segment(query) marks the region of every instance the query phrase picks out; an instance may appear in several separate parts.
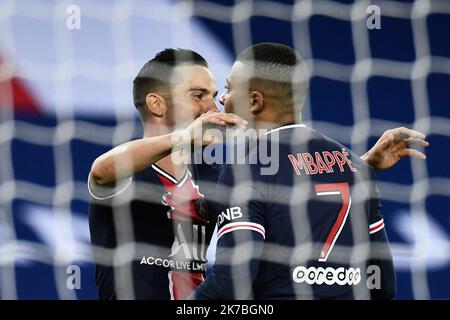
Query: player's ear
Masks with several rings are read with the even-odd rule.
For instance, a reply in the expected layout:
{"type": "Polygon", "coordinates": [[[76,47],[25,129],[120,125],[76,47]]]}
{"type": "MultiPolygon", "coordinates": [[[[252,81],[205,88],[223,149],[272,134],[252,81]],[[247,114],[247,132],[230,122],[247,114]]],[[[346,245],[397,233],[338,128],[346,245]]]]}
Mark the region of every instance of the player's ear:
{"type": "Polygon", "coordinates": [[[254,115],[258,114],[259,113],[263,110],[264,104],[264,98],[261,92],[259,91],[251,91],[250,94],[250,112],[254,115]]]}
{"type": "Polygon", "coordinates": [[[146,105],[149,112],[151,114],[158,117],[162,117],[164,115],[165,111],[166,105],[165,101],[163,97],[157,94],[153,93],[149,93],[146,97],[146,105]]]}

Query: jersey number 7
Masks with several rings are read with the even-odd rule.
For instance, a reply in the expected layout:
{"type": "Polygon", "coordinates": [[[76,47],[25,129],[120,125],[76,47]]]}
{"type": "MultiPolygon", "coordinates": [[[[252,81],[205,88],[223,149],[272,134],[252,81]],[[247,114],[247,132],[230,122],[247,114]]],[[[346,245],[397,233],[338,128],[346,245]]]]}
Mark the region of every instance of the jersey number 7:
{"type": "Polygon", "coordinates": [[[336,195],[340,195],[342,199],[342,205],[339,212],[336,220],[331,229],[321,250],[319,261],[323,262],[327,261],[329,255],[332,250],[335,243],[340,234],[347,219],[350,210],[351,204],[351,198],[350,193],[349,186],[347,182],[341,183],[319,184],[315,185],[316,194],[319,196],[336,195]]]}

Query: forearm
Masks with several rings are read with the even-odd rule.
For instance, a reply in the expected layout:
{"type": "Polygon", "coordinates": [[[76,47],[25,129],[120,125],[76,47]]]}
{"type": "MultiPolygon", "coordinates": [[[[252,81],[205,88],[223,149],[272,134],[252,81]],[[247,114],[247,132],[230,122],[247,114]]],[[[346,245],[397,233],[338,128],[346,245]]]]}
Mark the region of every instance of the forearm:
{"type": "Polygon", "coordinates": [[[166,135],[153,137],[148,137],[128,142],[118,146],[97,158],[92,165],[91,170],[91,176],[95,183],[101,185],[105,185],[112,184],[116,181],[130,177],[136,173],[144,170],[152,164],[171,153],[175,145],[181,142],[182,136],[179,132],[166,135]]]}

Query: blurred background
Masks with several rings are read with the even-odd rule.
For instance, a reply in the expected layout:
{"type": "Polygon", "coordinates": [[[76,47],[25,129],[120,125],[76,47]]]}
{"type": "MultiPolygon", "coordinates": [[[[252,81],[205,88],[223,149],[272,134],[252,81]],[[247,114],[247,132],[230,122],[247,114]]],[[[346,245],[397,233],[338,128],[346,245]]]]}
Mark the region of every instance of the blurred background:
{"type": "Polygon", "coordinates": [[[115,145],[141,136],[141,125],[132,102],[132,80],[142,65],[159,51],[168,47],[190,48],[199,52],[207,59],[216,78],[219,91],[223,90],[226,75],[237,54],[251,44],[266,41],[284,43],[297,49],[306,60],[311,76],[311,87],[303,114],[305,123],[345,144],[360,154],[364,153],[387,128],[406,126],[426,133],[430,142],[426,161],[404,160],[394,168],[378,175],[387,232],[391,241],[398,278],[398,299],[450,299],[450,168],[450,114],[450,0],[372,1],[335,0],[235,1],[231,0],[187,1],[156,0],[148,1],[103,1],[0,0],[0,299],[97,299],[87,218],[89,197],[86,182],[91,164],[95,158],[115,145]],[[81,273],[80,289],[71,290],[65,284],[71,273],[70,265],[79,266],[81,273]]]}

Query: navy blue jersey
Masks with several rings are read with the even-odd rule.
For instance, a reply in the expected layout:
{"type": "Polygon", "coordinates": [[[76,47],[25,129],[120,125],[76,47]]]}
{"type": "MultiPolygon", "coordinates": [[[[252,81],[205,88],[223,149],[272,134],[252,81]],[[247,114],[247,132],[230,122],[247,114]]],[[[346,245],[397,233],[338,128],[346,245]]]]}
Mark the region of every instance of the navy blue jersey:
{"type": "Polygon", "coordinates": [[[89,213],[89,226],[96,264],[96,282],[100,299],[179,299],[188,296],[203,280],[206,267],[206,250],[214,230],[216,220],[214,203],[206,201],[212,197],[213,187],[202,191],[198,186],[198,181],[216,183],[219,169],[213,166],[201,165],[192,166],[179,181],[157,166],[153,165],[146,170],[137,174],[124,186],[111,195],[100,195],[90,189],[92,196],[89,213]],[[196,212],[195,216],[203,217],[197,221],[185,214],[192,210],[196,212]]]}
{"type": "Polygon", "coordinates": [[[395,293],[395,276],[391,254],[380,208],[380,197],[376,187],[374,173],[359,157],[337,142],[303,125],[288,125],[270,131],[249,154],[246,164],[226,165],[221,173],[218,184],[219,192],[224,195],[224,201],[220,206],[217,220],[218,238],[215,269],[191,298],[202,299],[354,299],[391,298],[395,293]],[[264,155],[264,148],[268,156],[264,155]]]}

